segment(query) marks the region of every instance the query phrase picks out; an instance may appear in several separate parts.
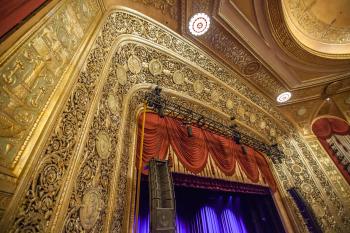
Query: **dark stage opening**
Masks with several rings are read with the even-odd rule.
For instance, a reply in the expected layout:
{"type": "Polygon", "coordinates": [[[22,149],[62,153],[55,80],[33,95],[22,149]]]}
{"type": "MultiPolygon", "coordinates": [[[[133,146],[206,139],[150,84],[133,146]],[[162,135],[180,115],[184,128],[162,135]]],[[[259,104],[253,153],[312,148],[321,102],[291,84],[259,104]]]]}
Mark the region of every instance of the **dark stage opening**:
{"type": "MultiPolygon", "coordinates": [[[[179,185],[175,185],[176,211],[176,223],[177,233],[213,233],[217,232],[222,233],[281,233],[285,232],[274,202],[270,193],[260,194],[236,192],[227,192],[200,188],[186,187],[179,185]]],[[[141,184],[140,206],[140,210],[138,228],[140,233],[149,233],[149,203],[148,182],[144,178],[141,184]]]]}

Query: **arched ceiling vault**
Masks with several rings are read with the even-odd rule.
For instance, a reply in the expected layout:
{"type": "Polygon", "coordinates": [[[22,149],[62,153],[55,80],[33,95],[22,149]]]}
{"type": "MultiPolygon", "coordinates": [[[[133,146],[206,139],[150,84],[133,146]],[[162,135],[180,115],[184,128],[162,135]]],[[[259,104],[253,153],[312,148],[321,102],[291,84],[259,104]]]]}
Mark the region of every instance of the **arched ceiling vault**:
{"type": "Polygon", "coordinates": [[[282,2],[283,13],[286,25],[296,41],[302,45],[307,50],[312,53],[334,59],[350,59],[350,2],[347,0],[335,0],[331,1],[323,0],[288,0],[282,2]]]}

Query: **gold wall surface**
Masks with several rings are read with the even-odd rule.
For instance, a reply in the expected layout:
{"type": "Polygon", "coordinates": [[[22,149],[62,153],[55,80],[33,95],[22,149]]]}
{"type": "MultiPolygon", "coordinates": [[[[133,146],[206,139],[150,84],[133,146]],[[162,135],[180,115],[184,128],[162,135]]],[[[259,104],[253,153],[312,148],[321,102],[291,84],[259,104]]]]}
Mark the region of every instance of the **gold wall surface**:
{"type": "MultiPolygon", "coordinates": [[[[164,93],[172,100],[228,125],[230,116],[235,115],[240,128],[252,136],[271,143],[278,142],[286,156],[283,162],[272,167],[285,208],[296,232],[306,232],[305,224],[286,190],[291,187],[298,187],[314,211],[324,232],[350,232],[349,203],[350,188],[345,182],[334,183],[330,173],[321,168],[322,161],[319,155],[326,155],[318,143],[307,142],[297,130],[274,106],[268,99],[246,82],[235,72],[229,69],[192,44],[167,28],[148,18],[130,9],[118,7],[106,11],[98,0],[82,1],[63,1],[52,13],[48,19],[41,21],[34,32],[30,33],[11,50],[1,58],[1,117],[0,126],[1,166],[1,189],[6,189],[10,180],[16,189],[13,196],[11,192],[1,194],[1,207],[5,210],[0,223],[0,228],[6,232],[24,231],[37,232],[78,232],[83,231],[106,232],[125,232],[130,228],[133,203],[133,192],[135,184],[136,117],[142,105],[144,93],[157,84],[163,87],[164,93]]],[[[339,176],[339,171],[332,169],[333,174],[339,176]]]]}

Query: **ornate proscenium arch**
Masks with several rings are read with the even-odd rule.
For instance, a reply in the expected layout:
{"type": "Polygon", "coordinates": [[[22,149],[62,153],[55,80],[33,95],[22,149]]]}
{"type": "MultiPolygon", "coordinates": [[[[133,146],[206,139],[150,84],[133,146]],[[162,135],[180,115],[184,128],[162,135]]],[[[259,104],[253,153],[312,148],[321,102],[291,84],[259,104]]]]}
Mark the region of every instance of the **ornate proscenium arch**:
{"type": "Polygon", "coordinates": [[[136,117],[143,99],[144,93],[157,83],[162,86],[173,101],[226,124],[230,116],[235,115],[239,126],[252,137],[280,144],[286,156],[282,163],[273,165],[272,168],[289,216],[296,228],[304,232],[305,227],[286,191],[291,186],[299,187],[314,210],[323,229],[339,232],[345,228],[349,228],[349,220],[344,210],[348,206],[344,206],[327,178],[319,168],[312,151],[290,123],[274,108],[272,103],[243,81],[239,75],[216,61],[189,42],[148,18],[130,10],[117,8],[107,13],[100,23],[88,48],[86,56],[78,66],[79,74],[72,77],[74,84],[63,93],[65,101],[56,119],[51,119],[53,124],[47,124],[48,135],[40,146],[41,150],[33,154],[33,165],[25,168],[25,178],[21,179],[14,197],[1,221],[0,229],[14,232],[18,229],[34,232],[52,231],[52,232],[93,230],[97,232],[106,231],[121,232],[126,229],[130,214],[132,193],[136,142],[136,117]]]}

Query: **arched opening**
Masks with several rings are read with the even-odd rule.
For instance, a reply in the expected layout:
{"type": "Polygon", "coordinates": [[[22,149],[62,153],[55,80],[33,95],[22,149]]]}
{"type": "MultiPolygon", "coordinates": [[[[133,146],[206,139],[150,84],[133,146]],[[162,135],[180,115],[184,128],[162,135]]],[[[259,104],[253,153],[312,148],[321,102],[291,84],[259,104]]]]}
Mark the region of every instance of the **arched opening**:
{"type": "Polygon", "coordinates": [[[319,141],[327,152],[330,157],[333,161],[348,183],[350,184],[350,130],[349,123],[342,119],[337,117],[331,116],[325,116],[317,119],[313,122],[312,127],[312,131],[317,137],[319,141]]]}

